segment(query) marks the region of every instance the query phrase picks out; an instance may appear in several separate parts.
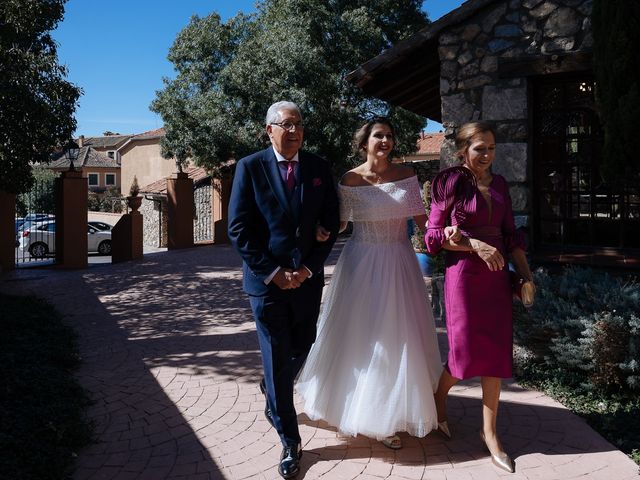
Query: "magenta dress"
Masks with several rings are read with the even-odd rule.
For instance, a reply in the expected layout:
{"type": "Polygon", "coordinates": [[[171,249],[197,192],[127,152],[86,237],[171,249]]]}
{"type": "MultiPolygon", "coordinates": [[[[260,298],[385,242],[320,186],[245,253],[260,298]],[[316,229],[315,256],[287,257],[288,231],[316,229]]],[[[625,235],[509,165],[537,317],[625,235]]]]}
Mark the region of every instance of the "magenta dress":
{"type": "MultiPolygon", "coordinates": [[[[475,252],[446,251],[445,272],[445,298],[446,322],[449,348],[447,367],[452,376],[461,379],[479,376],[510,378],[512,374],[512,297],[508,269],[492,272],[475,252]]],[[[485,199],[477,188],[472,174],[465,167],[452,167],[439,173],[433,181],[431,209],[425,241],[429,253],[436,254],[441,251],[444,238],[444,226],[457,224],[465,235],[481,240],[498,248],[506,260],[513,249],[524,248],[524,239],[515,229],[508,184],[502,176],[494,174],[489,189],[492,202],[491,211],[485,199]]]]}

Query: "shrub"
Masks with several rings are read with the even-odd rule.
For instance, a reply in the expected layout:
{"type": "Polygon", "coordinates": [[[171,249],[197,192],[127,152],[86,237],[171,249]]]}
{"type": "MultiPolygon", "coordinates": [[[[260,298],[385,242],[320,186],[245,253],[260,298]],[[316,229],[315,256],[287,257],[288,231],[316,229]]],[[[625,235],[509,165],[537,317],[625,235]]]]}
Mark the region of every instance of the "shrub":
{"type": "Polygon", "coordinates": [[[516,305],[514,311],[514,337],[517,345],[516,366],[581,391],[606,391],[611,392],[640,391],[640,366],[637,359],[640,347],[640,284],[634,280],[623,280],[602,272],[587,268],[567,267],[561,275],[553,277],[541,270],[535,273],[537,290],[535,306],[528,310],[516,305]]]}
{"type": "Polygon", "coordinates": [[[139,192],[139,186],[136,175],[134,175],[133,180],[130,187],[130,191],[129,194],[133,197],[138,196],[139,192]]]}
{"type": "Polygon", "coordinates": [[[120,194],[118,189],[114,187],[109,187],[105,192],[99,193],[90,191],[88,195],[88,209],[91,211],[97,211],[117,213],[122,212],[124,199],[120,194]]]}
{"type": "Polygon", "coordinates": [[[16,297],[0,294],[0,360],[2,367],[0,375],[0,479],[54,479],[69,478],[77,452],[91,441],[92,428],[84,416],[85,409],[89,404],[89,397],[73,376],[81,361],[77,345],[76,335],[70,327],[64,325],[60,314],[55,311],[51,305],[35,297],[16,297]]]}

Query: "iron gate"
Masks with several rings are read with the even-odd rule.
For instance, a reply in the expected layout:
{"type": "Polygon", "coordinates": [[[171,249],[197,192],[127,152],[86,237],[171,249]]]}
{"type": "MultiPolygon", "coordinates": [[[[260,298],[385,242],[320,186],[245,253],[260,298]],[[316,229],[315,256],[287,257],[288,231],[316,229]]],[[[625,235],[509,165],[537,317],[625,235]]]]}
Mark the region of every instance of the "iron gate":
{"type": "Polygon", "coordinates": [[[18,195],[16,199],[16,214],[15,229],[16,237],[15,262],[17,267],[54,262],[55,242],[55,175],[52,171],[42,167],[34,167],[35,182],[29,192],[18,195]]]}

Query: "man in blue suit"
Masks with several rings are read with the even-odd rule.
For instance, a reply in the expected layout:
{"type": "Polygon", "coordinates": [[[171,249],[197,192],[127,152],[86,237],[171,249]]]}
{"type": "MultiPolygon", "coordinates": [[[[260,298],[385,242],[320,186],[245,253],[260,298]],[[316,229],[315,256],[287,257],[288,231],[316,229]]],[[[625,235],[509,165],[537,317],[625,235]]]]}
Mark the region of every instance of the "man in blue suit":
{"type": "Polygon", "coordinates": [[[270,107],[266,116],[266,130],[272,145],[266,149],[241,159],[236,166],[229,207],[229,236],[233,245],[243,258],[243,287],[249,298],[255,320],[262,357],[264,374],[260,387],[266,398],[265,414],[280,436],[283,448],[278,470],[283,478],[293,478],[299,471],[299,459],[302,453],[301,443],[293,397],[294,381],[314,342],[324,280],[324,263],[335,241],[339,226],[338,200],[329,164],[318,156],[300,151],[303,139],[304,125],[299,107],[292,102],[277,102],[270,107]],[[316,228],[321,225],[330,232],[327,242],[316,241],[316,228]]]}

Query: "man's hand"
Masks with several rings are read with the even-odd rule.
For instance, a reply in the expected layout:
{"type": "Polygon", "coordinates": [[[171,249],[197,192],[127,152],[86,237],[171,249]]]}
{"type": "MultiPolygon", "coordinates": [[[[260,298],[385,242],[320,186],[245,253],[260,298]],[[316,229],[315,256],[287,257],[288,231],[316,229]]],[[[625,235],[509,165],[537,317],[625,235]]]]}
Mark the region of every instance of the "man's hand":
{"type": "Polygon", "coordinates": [[[285,290],[297,288],[301,285],[301,281],[300,281],[294,276],[294,272],[290,269],[281,268],[275,275],[272,280],[273,283],[281,289],[285,290]]]}
{"type": "Polygon", "coordinates": [[[473,249],[486,264],[491,271],[497,271],[502,270],[505,264],[504,258],[500,252],[494,247],[484,242],[474,239],[470,239],[470,244],[473,249]]]}
{"type": "Polygon", "coordinates": [[[322,225],[318,224],[316,227],[316,240],[319,242],[324,242],[328,240],[330,236],[330,231],[325,229],[322,225]]]}

